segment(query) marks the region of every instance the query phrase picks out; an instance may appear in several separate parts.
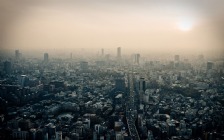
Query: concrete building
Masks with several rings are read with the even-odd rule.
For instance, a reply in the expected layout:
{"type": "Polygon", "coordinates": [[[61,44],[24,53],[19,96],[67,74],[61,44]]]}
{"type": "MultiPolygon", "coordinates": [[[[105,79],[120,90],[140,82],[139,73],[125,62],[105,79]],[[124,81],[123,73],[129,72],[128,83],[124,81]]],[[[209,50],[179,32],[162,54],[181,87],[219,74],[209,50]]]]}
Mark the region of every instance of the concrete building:
{"type": "Polygon", "coordinates": [[[174,61],[179,62],[180,60],[180,56],[179,55],[175,55],[174,57],[174,61]]]}
{"type": "Polygon", "coordinates": [[[88,70],[88,62],[84,61],[81,61],[80,64],[80,69],[84,71],[88,70]]]}
{"type": "Polygon", "coordinates": [[[208,61],[207,64],[207,70],[209,70],[213,69],[214,65],[214,63],[210,61],[208,61]]]}
{"type": "Polygon", "coordinates": [[[11,74],[12,69],[12,65],[10,61],[5,61],[4,64],[4,70],[6,74],[11,74]]]}
{"type": "Polygon", "coordinates": [[[44,61],[45,63],[49,61],[49,57],[48,53],[44,53],[44,61]]]}
{"type": "Polygon", "coordinates": [[[121,47],[118,47],[117,50],[117,58],[120,59],[121,59],[121,47]]]}

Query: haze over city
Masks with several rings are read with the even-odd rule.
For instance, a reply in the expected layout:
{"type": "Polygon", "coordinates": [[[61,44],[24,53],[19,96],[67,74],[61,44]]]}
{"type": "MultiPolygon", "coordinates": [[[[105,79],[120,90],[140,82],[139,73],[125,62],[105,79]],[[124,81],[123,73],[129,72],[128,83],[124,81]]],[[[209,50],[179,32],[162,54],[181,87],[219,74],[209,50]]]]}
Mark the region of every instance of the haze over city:
{"type": "Polygon", "coordinates": [[[0,0],[0,140],[224,140],[224,0],[0,0]]]}
{"type": "Polygon", "coordinates": [[[214,55],[223,55],[224,45],[223,39],[224,35],[224,1],[220,0],[211,1],[209,0],[180,0],[134,1],[119,0],[107,1],[102,0],[96,1],[48,0],[29,1],[25,0],[16,1],[2,0],[0,3],[0,21],[1,25],[0,42],[0,46],[1,50],[8,50],[13,51],[18,49],[24,52],[53,52],[55,51],[68,53],[83,50],[89,51],[96,54],[101,48],[105,48],[105,52],[115,54],[117,47],[122,47],[122,53],[131,54],[129,53],[138,52],[142,54],[159,53],[178,53],[214,55]]]}

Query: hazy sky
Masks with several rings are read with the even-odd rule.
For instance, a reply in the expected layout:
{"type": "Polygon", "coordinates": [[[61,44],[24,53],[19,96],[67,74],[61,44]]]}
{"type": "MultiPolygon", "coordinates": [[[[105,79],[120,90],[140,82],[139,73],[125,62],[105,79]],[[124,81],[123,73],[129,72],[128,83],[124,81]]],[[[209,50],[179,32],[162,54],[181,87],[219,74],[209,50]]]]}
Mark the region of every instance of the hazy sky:
{"type": "Polygon", "coordinates": [[[90,49],[95,51],[104,48],[105,52],[114,51],[115,53],[117,47],[122,47],[122,51],[130,52],[137,51],[141,53],[154,52],[195,52],[200,53],[217,52],[221,53],[224,52],[224,0],[134,0],[58,0],[0,0],[0,47],[4,49],[18,49],[22,50],[29,49],[40,49],[45,51],[52,50],[74,50],[83,48],[90,49]]]}

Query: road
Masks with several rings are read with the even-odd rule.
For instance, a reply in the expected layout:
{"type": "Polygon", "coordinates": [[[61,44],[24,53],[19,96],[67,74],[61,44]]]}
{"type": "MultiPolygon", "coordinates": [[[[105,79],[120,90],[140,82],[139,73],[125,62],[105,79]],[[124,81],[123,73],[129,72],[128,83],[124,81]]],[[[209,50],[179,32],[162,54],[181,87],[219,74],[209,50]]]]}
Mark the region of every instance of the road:
{"type": "Polygon", "coordinates": [[[135,97],[133,77],[133,73],[129,73],[129,77],[130,93],[128,99],[128,101],[126,105],[126,117],[129,131],[130,135],[133,140],[140,140],[138,133],[138,132],[135,125],[135,121],[137,118],[137,112],[135,104],[135,100],[134,96],[135,97]]]}

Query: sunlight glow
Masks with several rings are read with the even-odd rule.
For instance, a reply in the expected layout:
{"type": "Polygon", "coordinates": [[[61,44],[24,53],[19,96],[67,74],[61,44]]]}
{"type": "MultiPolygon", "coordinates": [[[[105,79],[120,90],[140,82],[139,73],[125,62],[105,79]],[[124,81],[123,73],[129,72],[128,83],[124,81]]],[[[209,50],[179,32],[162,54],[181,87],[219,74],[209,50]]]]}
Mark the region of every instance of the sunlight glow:
{"type": "Polygon", "coordinates": [[[182,31],[188,31],[192,29],[193,28],[193,24],[192,21],[187,20],[189,21],[186,20],[184,21],[182,21],[178,23],[178,28],[182,31]]]}

